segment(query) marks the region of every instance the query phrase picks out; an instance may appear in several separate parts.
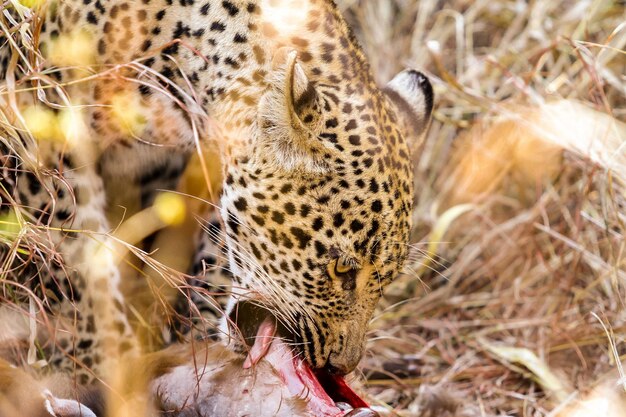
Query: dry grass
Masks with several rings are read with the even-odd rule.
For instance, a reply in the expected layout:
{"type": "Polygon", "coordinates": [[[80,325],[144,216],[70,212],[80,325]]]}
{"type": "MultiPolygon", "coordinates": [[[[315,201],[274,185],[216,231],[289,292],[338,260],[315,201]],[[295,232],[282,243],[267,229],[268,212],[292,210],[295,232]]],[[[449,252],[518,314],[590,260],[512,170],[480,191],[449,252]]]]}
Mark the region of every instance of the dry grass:
{"type": "Polygon", "coordinates": [[[405,65],[426,70],[437,92],[435,119],[428,136],[416,154],[417,188],[412,264],[388,292],[372,327],[369,354],[362,366],[368,392],[394,415],[618,416],[622,411],[619,394],[620,363],[626,353],[626,243],[626,126],[617,120],[626,120],[626,16],[623,2],[599,1],[481,1],[347,0],[339,2],[351,21],[382,83],[405,65]]]}
{"type": "MultiPolygon", "coordinates": [[[[406,273],[391,286],[373,322],[368,353],[361,368],[371,401],[392,415],[413,416],[610,416],[602,407],[612,403],[619,416],[619,365],[626,354],[626,253],[626,128],[618,120],[626,120],[626,23],[623,1],[536,0],[528,2],[510,0],[338,0],[360,39],[382,84],[407,65],[429,73],[437,94],[435,118],[428,137],[416,149],[416,199],[412,257],[406,273]]],[[[32,226],[17,212],[0,220],[0,244],[12,248],[0,268],[6,302],[29,290],[9,281],[12,274],[23,274],[21,267],[36,258],[42,267],[58,258],[46,239],[47,229],[32,226]]],[[[6,134],[17,136],[9,107],[4,106],[0,123],[6,134]]],[[[166,279],[171,271],[154,263],[146,253],[134,252],[166,279]]],[[[37,74],[44,88],[58,88],[47,74],[37,74]]],[[[21,62],[37,59],[33,52],[21,62]]]]}

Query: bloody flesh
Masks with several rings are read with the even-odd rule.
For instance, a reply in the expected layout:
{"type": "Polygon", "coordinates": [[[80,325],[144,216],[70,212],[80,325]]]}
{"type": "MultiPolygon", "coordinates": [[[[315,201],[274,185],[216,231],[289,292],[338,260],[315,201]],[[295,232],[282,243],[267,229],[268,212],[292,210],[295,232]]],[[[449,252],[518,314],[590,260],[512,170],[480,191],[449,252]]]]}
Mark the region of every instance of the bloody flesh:
{"type": "Polygon", "coordinates": [[[274,336],[275,332],[270,327],[273,323],[265,320],[260,327],[253,345],[245,362],[246,368],[258,362],[262,357],[269,362],[279,373],[291,394],[306,399],[311,410],[315,416],[326,417],[336,417],[343,416],[346,412],[339,409],[335,404],[335,400],[349,403],[353,408],[368,407],[367,403],[353,391],[342,376],[330,374],[322,370],[313,371],[306,362],[298,355],[282,340],[274,336]]]}

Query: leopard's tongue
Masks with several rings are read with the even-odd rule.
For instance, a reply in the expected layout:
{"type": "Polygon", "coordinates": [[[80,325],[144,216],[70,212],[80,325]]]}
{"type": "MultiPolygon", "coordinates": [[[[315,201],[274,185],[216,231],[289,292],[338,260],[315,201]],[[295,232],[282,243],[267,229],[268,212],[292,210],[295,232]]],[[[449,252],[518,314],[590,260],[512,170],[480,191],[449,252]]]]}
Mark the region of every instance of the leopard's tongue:
{"type": "Polygon", "coordinates": [[[267,318],[259,327],[255,338],[255,342],[248,353],[243,365],[243,369],[247,369],[254,365],[266,355],[273,341],[276,330],[274,322],[267,318]]]}
{"type": "Polygon", "coordinates": [[[314,373],[306,362],[297,355],[279,338],[275,338],[275,325],[273,321],[268,319],[260,326],[254,343],[244,363],[244,369],[257,363],[261,358],[265,358],[279,373],[291,394],[306,399],[311,410],[316,416],[332,417],[341,416],[346,413],[338,408],[331,396],[338,400],[350,404],[353,408],[368,407],[367,403],[353,391],[341,376],[333,375],[320,371],[314,373]]]}

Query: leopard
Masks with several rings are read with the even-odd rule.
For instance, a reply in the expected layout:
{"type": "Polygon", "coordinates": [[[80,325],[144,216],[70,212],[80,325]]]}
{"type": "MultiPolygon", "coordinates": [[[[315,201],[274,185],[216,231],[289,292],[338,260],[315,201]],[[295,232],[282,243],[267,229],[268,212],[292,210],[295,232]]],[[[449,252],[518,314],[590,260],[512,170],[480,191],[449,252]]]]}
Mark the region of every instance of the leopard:
{"type": "Polygon", "coordinates": [[[412,220],[414,187],[413,156],[429,125],[433,107],[433,89],[426,75],[414,69],[403,69],[384,86],[378,85],[363,51],[334,0],[46,0],[28,9],[12,1],[1,17],[4,29],[21,16],[35,34],[24,41],[22,31],[6,31],[0,38],[0,99],[6,120],[19,127],[16,141],[3,127],[2,144],[1,198],[4,211],[20,206],[25,223],[43,226],[59,259],[38,270],[38,278],[24,270],[19,276],[48,295],[44,305],[70,319],[70,327],[48,337],[56,340],[51,364],[78,373],[83,384],[107,376],[121,357],[132,357],[141,353],[127,306],[134,296],[121,291],[127,277],[110,247],[116,243],[111,233],[115,225],[108,213],[123,206],[127,216],[151,205],[159,189],[175,189],[191,156],[201,148],[213,148],[220,157],[208,162],[219,165],[223,177],[216,212],[220,219],[223,253],[232,281],[222,325],[226,339],[245,328],[252,336],[269,316],[277,321],[278,336],[288,339],[311,367],[343,375],[353,371],[363,355],[368,325],[385,287],[398,275],[407,257],[412,220]],[[44,114],[77,121],[61,141],[45,131],[37,137],[19,114],[26,107],[45,110],[44,114]],[[134,103],[122,119],[115,104],[121,99],[134,103]],[[81,63],[70,62],[77,49],[89,56],[81,63]]]}

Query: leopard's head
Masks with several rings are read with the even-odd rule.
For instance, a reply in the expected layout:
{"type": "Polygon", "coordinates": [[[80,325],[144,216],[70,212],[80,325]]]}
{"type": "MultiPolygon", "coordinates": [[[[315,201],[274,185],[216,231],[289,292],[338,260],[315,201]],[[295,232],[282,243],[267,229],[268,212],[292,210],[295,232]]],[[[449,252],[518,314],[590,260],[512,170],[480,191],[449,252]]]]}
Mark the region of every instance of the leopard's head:
{"type": "Polygon", "coordinates": [[[338,373],[346,373],[354,369],[362,355],[367,326],[384,287],[392,281],[402,267],[407,255],[413,200],[413,171],[410,149],[411,143],[420,139],[429,123],[433,101],[432,87],[426,77],[413,70],[402,71],[382,89],[376,86],[367,68],[360,68],[363,74],[353,79],[330,83],[312,74],[299,60],[295,51],[279,51],[276,55],[268,86],[258,105],[257,119],[253,128],[253,152],[228,167],[222,201],[222,213],[226,227],[230,267],[236,278],[230,308],[233,322],[239,319],[236,307],[253,302],[280,319],[283,336],[298,344],[304,356],[314,368],[327,367],[338,373]]]}

